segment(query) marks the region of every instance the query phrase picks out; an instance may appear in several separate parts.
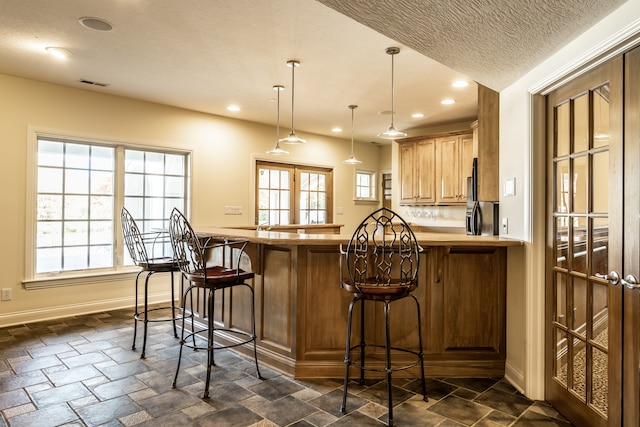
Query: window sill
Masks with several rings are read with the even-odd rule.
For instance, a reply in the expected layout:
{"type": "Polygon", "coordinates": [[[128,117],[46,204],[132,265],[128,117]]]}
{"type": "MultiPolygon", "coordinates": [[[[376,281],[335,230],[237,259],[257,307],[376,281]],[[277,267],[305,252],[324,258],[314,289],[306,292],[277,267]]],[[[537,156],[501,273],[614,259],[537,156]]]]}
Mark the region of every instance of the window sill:
{"type": "Polygon", "coordinates": [[[26,290],[33,290],[57,287],[62,287],[119,281],[133,279],[139,271],[139,269],[133,269],[131,270],[113,272],[85,274],[79,275],[72,275],[41,277],[36,279],[24,280],[22,283],[26,290]]]}

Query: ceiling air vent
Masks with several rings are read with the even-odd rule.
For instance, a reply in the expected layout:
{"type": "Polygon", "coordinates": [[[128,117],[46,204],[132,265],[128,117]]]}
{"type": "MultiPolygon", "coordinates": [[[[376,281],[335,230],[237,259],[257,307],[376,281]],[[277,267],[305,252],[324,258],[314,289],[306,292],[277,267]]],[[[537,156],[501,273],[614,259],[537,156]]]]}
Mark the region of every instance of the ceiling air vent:
{"type": "Polygon", "coordinates": [[[82,79],[81,78],[80,83],[97,86],[101,87],[105,87],[109,86],[109,84],[92,81],[84,79],[82,79]]]}

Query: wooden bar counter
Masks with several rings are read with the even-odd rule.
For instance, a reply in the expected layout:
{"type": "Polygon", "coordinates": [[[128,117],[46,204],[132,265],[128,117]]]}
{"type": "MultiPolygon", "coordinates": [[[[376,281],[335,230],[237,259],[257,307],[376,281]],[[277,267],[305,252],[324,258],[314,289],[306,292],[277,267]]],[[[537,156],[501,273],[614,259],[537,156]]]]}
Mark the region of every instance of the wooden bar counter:
{"type": "MultiPolygon", "coordinates": [[[[243,265],[257,273],[254,280],[259,361],[299,378],[343,378],[347,311],[352,295],[340,288],[339,245],[349,242],[350,234],[308,234],[240,229],[199,227],[196,232],[216,237],[245,238],[249,240],[243,265]]],[[[455,376],[476,377],[490,377],[503,375],[505,362],[505,312],[507,248],[523,242],[492,236],[468,236],[464,234],[415,233],[424,251],[421,259],[419,283],[415,293],[421,304],[426,374],[431,377],[455,376]]],[[[249,331],[250,305],[244,294],[234,295],[215,296],[215,322],[249,331]]],[[[414,309],[408,300],[391,304],[392,340],[400,347],[417,347],[418,341],[414,309]]],[[[382,320],[381,304],[367,303],[365,312],[367,321],[380,325],[382,320]]],[[[200,308],[205,301],[194,302],[196,318],[203,322],[206,315],[200,308]]],[[[375,329],[369,326],[367,340],[382,342],[383,330],[374,337],[375,329]]],[[[220,336],[221,341],[234,341],[232,336],[220,336]]],[[[416,372],[400,371],[408,376],[414,376],[416,372]]]]}

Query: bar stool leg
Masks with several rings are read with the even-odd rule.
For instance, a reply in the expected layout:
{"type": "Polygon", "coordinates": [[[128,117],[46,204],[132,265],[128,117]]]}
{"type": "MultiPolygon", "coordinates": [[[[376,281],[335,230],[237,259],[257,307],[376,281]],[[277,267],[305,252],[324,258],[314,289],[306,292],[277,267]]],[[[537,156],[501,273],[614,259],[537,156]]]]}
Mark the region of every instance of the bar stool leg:
{"type": "Polygon", "coordinates": [[[351,340],[352,318],[353,308],[358,299],[357,297],[354,297],[350,303],[348,311],[347,327],[346,346],[346,350],[344,359],[345,365],[345,371],[343,391],[343,395],[342,404],[340,408],[341,413],[346,413],[346,403],[348,391],[349,375],[349,370],[351,363],[350,357],[351,345],[351,340]]]}
{"type": "MultiPolygon", "coordinates": [[[[185,317],[183,314],[182,319],[182,327],[180,341],[180,346],[176,371],[172,384],[172,388],[176,388],[177,379],[180,370],[181,360],[183,349],[185,342],[184,336],[185,334],[185,317]]],[[[186,307],[187,293],[191,298],[191,302],[193,301],[191,295],[192,286],[190,285],[184,293],[183,295],[182,308],[183,313],[187,312],[186,311],[186,307]]],[[[191,314],[192,324],[192,333],[194,333],[193,326],[193,314],[191,314]]],[[[195,337],[194,339],[194,345],[195,343],[195,337]]]]}
{"type": "Polygon", "coordinates": [[[419,355],[421,366],[421,377],[422,387],[423,401],[427,402],[428,398],[426,390],[425,372],[424,363],[424,355],[423,348],[422,333],[421,312],[419,302],[417,298],[413,295],[410,296],[414,299],[416,304],[418,324],[419,348],[419,355]]]}
{"type": "Polygon", "coordinates": [[[173,326],[174,336],[176,338],[178,337],[176,323],[176,314],[175,297],[174,276],[174,272],[170,270],[169,274],[171,275],[171,304],[172,322],[173,326]]]}
{"type": "Polygon", "coordinates": [[[213,351],[214,341],[214,321],[213,317],[214,315],[213,311],[214,301],[214,290],[210,288],[208,297],[209,301],[208,314],[207,347],[208,358],[207,356],[207,370],[205,388],[203,398],[209,398],[209,391],[211,371],[211,367],[214,363],[213,357],[214,357],[213,351]]]}
{"type": "Polygon", "coordinates": [[[360,342],[360,367],[361,365],[360,373],[360,377],[359,384],[364,386],[365,376],[365,365],[366,359],[365,350],[366,346],[365,335],[365,299],[360,299],[361,303],[361,311],[360,315],[361,319],[360,342]]]}
{"type": "Polygon", "coordinates": [[[389,302],[384,300],[385,333],[386,366],[387,394],[388,392],[388,426],[391,427],[393,426],[393,414],[392,391],[392,376],[390,346],[390,338],[389,315],[389,302]]]}
{"type": "Polygon", "coordinates": [[[252,314],[252,335],[254,355],[254,359],[256,367],[257,377],[259,379],[263,379],[259,370],[257,355],[257,337],[256,332],[255,309],[255,293],[253,287],[250,285],[245,283],[249,289],[251,294],[252,314]]]}
{"type": "Polygon", "coordinates": [[[144,291],[144,311],[143,324],[144,322],[143,331],[143,344],[141,356],[140,358],[143,359],[145,358],[146,344],[147,340],[148,322],[148,285],[149,279],[153,272],[148,272],[145,278],[144,291]]]}
{"type": "Polygon", "coordinates": [[[140,274],[144,271],[140,270],[136,276],[135,285],[135,293],[134,318],[134,330],[132,346],[132,350],[135,350],[136,346],[137,325],[138,321],[138,317],[140,313],[138,311],[138,281],[140,274]]]}

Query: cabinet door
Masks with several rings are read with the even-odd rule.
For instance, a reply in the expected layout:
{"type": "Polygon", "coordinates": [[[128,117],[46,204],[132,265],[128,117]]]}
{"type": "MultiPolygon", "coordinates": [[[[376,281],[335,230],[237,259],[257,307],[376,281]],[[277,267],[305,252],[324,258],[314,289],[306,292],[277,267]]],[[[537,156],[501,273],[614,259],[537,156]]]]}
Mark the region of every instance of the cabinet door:
{"type": "Polygon", "coordinates": [[[436,201],[439,203],[456,203],[460,201],[461,194],[459,180],[459,145],[457,136],[437,138],[436,156],[437,168],[436,174],[437,196],[436,201]]]}
{"type": "Polygon", "coordinates": [[[461,247],[459,248],[438,248],[435,264],[436,277],[428,285],[425,348],[426,358],[434,365],[441,365],[440,370],[442,374],[450,374],[454,372],[450,364],[453,360],[457,375],[474,375],[480,372],[502,375],[504,371],[506,330],[505,326],[506,306],[506,249],[491,247],[461,247]]]}
{"type": "Polygon", "coordinates": [[[399,187],[400,197],[399,204],[410,204],[415,202],[415,196],[414,173],[415,175],[414,167],[416,155],[415,143],[404,143],[399,145],[399,169],[400,183],[399,187]]]}
{"type": "Polygon", "coordinates": [[[467,178],[472,176],[473,158],[473,146],[474,142],[472,133],[468,135],[461,135],[460,137],[460,193],[462,197],[461,201],[466,202],[467,196],[467,178]]]}
{"type": "Polygon", "coordinates": [[[415,166],[417,187],[416,190],[416,202],[423,203],[434,203],[436,199],[435,194],[435,172],[436,139],[427,139],[422,141],[418,141],[415,146],[416,154],[416,162],[415,166]]]}

